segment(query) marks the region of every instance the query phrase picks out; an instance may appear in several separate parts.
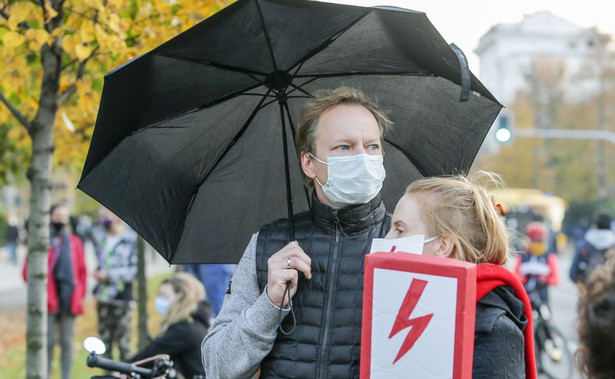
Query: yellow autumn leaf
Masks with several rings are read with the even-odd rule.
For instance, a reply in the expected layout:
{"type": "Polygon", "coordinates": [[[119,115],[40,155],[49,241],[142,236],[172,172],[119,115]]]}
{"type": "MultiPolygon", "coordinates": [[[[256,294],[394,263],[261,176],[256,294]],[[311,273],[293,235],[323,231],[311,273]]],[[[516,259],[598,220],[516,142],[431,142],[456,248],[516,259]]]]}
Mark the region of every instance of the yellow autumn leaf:
{"type": "Polygon", "coordinates": [[[26,21],[31,13],[37,9],[36,5],[30,2],[21,1],[13,4],[10,9],[10,16],[8,20],[8,25],[10,30],[16,31],[20,22],[26,21]]]}
{"type": "Polygon", "coordinates": [[[71,55],[75,54],[75,48],[79,42],[80,42],[78,37],[74,35],[65,35],[62,40],[62,46],[64,50],[65,51],[69,54],[71,55]]]}
{"type": "Polygon", "coordinates": [[[11,31],[9,31],[3,35],[2,39],[4,46],[9,47],[17,47],[21,45],[25,42],[25,37],[21,34],[17,32],[11,31]]]}
{"type": "Polygon", "coordinates": [[[96,32],[94,27],[94,23],[91,21],[88,20],[84,21],[81,27],[80,32],[81,41],[85,43],[93,41],[96,39],[96,32]]]}
{"type": "Polygon", "coordinates": [[[119,33],[120,33],[120,29],[119,25],[120,23],[120,19],[118,15],[116,14],[111,14],[108,20],[107,26],[114,32],[119,33]]]}
{"type": "Polygon", "coordinates": [[[30,48],[36,50],[40,49],[43,44],[48,43],[50,39],[50,36],[45,29],[28,29],[25,35],[26,39],[30,42],[30,48]]]}
{"type": "Polygon", "coordinates": [[[83,61],[89,57],[92,51],[92,48],[88,46],[81,44],[79,44],[75,46],[75,52],[79,60],[83,61]]]}

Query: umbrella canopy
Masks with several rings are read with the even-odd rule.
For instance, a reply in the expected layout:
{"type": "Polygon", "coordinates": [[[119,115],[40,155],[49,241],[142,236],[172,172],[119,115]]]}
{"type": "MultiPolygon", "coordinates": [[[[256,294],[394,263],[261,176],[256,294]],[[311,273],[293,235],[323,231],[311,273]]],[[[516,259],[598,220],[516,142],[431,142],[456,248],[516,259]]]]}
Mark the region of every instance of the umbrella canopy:
{"type": "Polygon", "coordinates": [[[463,53],[448,45],[423,13],[395,8],[368,8],[299,0],[240,0],[157,48],[106,74],[99,112],[79,188],[121,217],[171,263],[237,263],[250,237],[263,224],[309,208],[308,194],[302,183],[301,171],[294,147],[294,128],[303,107],[316,90],[348,86],[362,90],[368,97],[375,99],[395,124],[385,137],[384,149],[387,174],[383,191],[385,204],[391,211],[407,185],[419,177],[466,172],[470,167],[492,123],[502,106],[469,71],[463,53]]]}

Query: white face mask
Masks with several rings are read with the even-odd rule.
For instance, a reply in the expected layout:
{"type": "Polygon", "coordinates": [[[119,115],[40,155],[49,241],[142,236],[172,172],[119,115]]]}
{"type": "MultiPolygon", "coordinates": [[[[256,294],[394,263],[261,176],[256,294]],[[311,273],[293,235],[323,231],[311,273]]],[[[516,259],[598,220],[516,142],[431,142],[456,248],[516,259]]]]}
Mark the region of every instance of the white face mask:
{"type": "Polygon", "coordinates": [[[374,238],[372,242],[370,253],[379,252],[402,253],[411,253],[420,255],[423,254],[424,246],[439,238],[438,236],[425,239],[423,234],[415,234],[417,235],[406,236],[398,238],[374,238]]]}
{"type": "Polygon", "coordinates": [[[169,298],[159,296],[155,298],[154,305],[155,309],[160,315],[164,316],[168,311],[171,302],[169,298]]]}
{"type": "Polygon", "coordinates": [[[323,164],[327,165],[328,179],[324,185],[316,178],[317,183],[321,186],[326,197],[336,206],[341,207],[357,204],[364,204],[372,200],[381,190],[386,174],[383,164],[383,155],[376,155],[360,154],[351,156],[329,157],[326,162],[320,160],[310,153],[315,160],[323,164]]]}

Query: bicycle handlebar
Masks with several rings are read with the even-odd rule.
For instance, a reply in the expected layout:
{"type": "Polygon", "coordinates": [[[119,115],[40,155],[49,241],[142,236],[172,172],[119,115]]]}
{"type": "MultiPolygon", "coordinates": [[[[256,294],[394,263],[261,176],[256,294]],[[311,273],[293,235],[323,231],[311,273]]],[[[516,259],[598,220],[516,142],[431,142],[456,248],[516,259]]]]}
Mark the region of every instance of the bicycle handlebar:
{"type": "Polygon", "coordinates": [[[92,352],[88,357],[86,362],[89,367],[96,367],[104,369],[111,371],[116,371],[125,374],[129,375],[132,373],[138,374],[149,378],[153,377],[153,372],[152,370],[136,366],[130,363],[120,362],[104,358],[101,357],[92,352]]]}

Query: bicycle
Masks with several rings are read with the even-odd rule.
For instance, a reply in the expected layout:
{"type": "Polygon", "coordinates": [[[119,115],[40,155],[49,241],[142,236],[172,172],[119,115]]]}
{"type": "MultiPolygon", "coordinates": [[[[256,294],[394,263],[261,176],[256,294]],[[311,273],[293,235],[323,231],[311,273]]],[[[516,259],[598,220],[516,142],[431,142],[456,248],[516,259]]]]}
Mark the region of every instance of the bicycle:
{"type": "Polygon", "coordinates": [[[109,374],[92,376],[91,379],[116,379],[120,378],[141,379],[171,379],[176,378],[173,368],[173,363],[168,355],[162,354],[150,357],[138,362],[130,363],[121,362],[101,357],[100,354],[104,353],[106,348],[103,342],[99,339],[95,337],[88,337],[83,341],[84,348],[90,353],[87,358],[86,362],[89,367],[101,368],[111,372],[117,372],[121,376],[117,376],[109,374]],[[144,365],[151,366],[151,368],[142,367],[144,365]]]}
{"type": "Polygon", "coordinates": [[[535,347],[536,363],[538,374],[543,374],[552,379],[566,379],[571,378],[573,371],[573,355],[569,348],[569,344],[567,339],[556,326],[551,323],[551,313],[549,307],[543,301],[540,293],[546,290],[547,285],[539,280],[535,276],[530,275],[525,285],[529,297],[533,315],[534,339],[535,347]]]}

